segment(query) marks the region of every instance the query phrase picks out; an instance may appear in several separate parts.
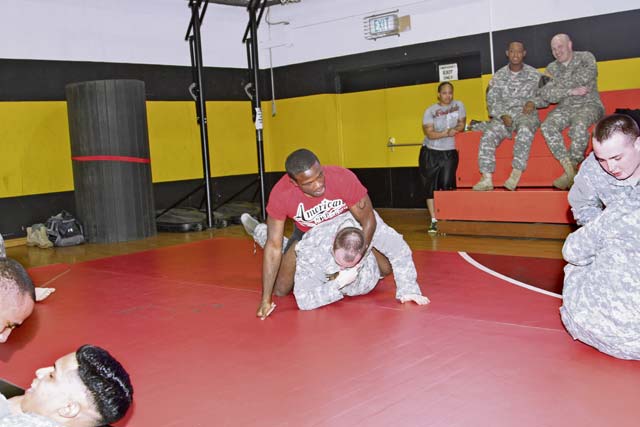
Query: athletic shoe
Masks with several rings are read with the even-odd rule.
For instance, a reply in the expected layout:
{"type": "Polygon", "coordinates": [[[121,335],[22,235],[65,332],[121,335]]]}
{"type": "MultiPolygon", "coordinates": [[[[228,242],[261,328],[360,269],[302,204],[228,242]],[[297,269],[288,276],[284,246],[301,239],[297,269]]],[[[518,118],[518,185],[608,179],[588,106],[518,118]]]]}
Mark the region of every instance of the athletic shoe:
{"type": "Polygon", "coordinates": [[[247,213],[243,213],[240,218],[240,220],[247,234],[248,234],[253,237],[255,228],[260,224],[257,220],[247,213]]]}
{"type": "Polygon", "coordinates": [[[437,222],[431,222],[429,227],[427,231],[428,231],[429,234],[437,234],[438,231],[437,226],[437,222]]]}

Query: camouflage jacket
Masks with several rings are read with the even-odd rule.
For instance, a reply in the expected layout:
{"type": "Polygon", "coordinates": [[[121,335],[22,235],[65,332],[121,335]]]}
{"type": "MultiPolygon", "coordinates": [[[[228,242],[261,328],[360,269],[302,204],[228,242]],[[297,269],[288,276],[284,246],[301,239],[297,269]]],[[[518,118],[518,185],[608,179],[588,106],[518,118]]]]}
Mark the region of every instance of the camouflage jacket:
{"type": "MultiPolygon", "coordinates": [[[[337,217],[318,225],[307,232],[296,247],[297,258],[293,292],[299,308],[303,310],[309,310],[338,301],[346,295],[351,296],[366,294],[374,288],[380,279],[380,272],[374,255],[369,252],[361,262],[362,266],[356,280],[340,290],[333,280],[329,280],[327,276],[341,270],[333,258],[332,250],[335,236],[338,230],[346,226],[360,226],[351,213],[347,212],[337,217]]],[[[388,258],[392,266],[397,289],[395,297],[399,299],[405,295],[422,294],[417,281],[417,275],[410,248],[399,233],[389,226],[375,213],[377,224],[371,245],[388,258]]]]}
{"type": "Polygon", "coordinates": [[[594,154],[590,153],[582,163],[579,171],[575,178],[574,183],[569,192],[568,198],[575,220],[579,225],[583,225],[589,222],[599,215],[604,208],[619,199],[626,199],[631,195],[636,193],[638,186],[638,179],[633,179],[619,180],[609,174],[603,169],[595,158],[594,154]]]}
{"type": "Polygon", "coordinates": [[[573,337],[589,344],[608,354],[625,359],[640,359],[640,198],[632,197],[624,200],[619,200],[610,205],[588,224],[568,236],[563,248],[563,255],[568,264],[565,268],[562,315],[563,321],[573,337]]]}
{"type": "Polygon", "coordinates": [[[557,103],[563,106],[572,106],[579,107],[588,104],[594,104],[599,106],[604,110],[597,87],[597,64],[594,56],[589,52],[584,52],[574,51],[572,59],[566,66],[556,60],[548,65],[545,74],[549,75],[551,79],[548,83],[541,88],[540,93],[543,98],[550,103],[557,103]],[[589,88],[590,92],[583,96],[575,96],[569,95],[569,90],[583,86],[589,88]]]}
{"type": "Polygon", "coordinates": [[[504,115],[508,115],[514,117],[521,112],[525,104],[529,101],[533,101],[537,109],[545,107],[549,104],[541,98],[538,93],[538,85],[540,81],[541,74],[535,68],[523,63],[523,68],[520,72],[516,73],[511,72],[508,65],[498,70],[491,79],[487,93],[487,104],[489,115],[494,118],[498,118],[504,115]]]}

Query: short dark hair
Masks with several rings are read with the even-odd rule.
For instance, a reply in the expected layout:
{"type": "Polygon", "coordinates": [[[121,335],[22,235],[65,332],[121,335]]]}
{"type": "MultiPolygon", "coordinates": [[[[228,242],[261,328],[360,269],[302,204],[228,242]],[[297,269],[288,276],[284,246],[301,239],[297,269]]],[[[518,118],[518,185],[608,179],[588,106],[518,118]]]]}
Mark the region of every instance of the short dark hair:
{"type": "Polygon", "coordinates": [[[318,158],[314,153],[307,149],[298,149],[290,154],[287,158],[285,162],[285,168],[287,173],[291,178],[295,179],[295,175],[304,172],[308,170],[316,163],[320,163],[318,158]]]}
{"type": "Polygon", "coordinates": [[[334,240],[333,250],[341,249],[345,251],[345,262],[351,262],[361,255],[365,247],[365,239],[364,232],[358,228],[354,227],[346,227],[338,231],[334,240]]]}
{"type": "Polygon", "coordinates": [[[438,93],[440,93],[441,90],[445,85],[449,85],[453,92],[454,87],[452,83],[448,81],[444,81],[439,84],[437,88],[438,93]]]}
{"type": "Polygon", "coordinates": [[[638,138],[640,131],[638,125],[633,118],[625,114],[612,114],[601,119],[596,125],[593,133],[594,139],[601,143],[610,138],[616,133],[622,133],[634,139],[638,138]]]}
{"type": "Polygon", "coordinates": [[[100,426],[118,421],[125,415],[132,402],[133,390],[128,374],[120,363],[104,349],[91,345],[83,345],[76,352],[76,357],[78,364],[78,375],[89,392],[102,419],[98,420],[100,426]]]}
{"type": "Polygon", "coordinates": [[[0,258],[0,282],[6,282],[8,286],[14,286],[20,294],[26,294],[30,296],[33,301],[35,301],[35,290],[33,282],[23,266],[15,260],[10,258],[0,258]]]}

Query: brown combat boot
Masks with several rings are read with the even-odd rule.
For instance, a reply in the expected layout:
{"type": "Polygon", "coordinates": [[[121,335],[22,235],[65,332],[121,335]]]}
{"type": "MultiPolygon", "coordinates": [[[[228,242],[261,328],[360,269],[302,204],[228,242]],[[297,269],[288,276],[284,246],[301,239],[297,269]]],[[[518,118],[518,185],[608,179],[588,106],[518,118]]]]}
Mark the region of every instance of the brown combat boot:
{"type": "Polygon", "coordinates": [[[573,184],[574,179],[576,174],[576,168],[570,159],[564,159],[560,161],[560,163],[564,170],[563,174],[552,182],[554,187],[562,190],[566,190],[570,189],[573,184]]]}
{"type": "Polygon", "coordinates": [[[521,177],[522,173],[522,171],[517,169],[513,169],[508,179],[505,182],[503,186],[509,190],[514,191],[516,188],[521,177]]]}
{"type": "Polygon", "coordinates": [[[494,189],[493,183],[492,180],[492,174],[490,173],[483,173],[480,181],[472,187],[472,190],[477,191],[490,191],[494,189]]]}

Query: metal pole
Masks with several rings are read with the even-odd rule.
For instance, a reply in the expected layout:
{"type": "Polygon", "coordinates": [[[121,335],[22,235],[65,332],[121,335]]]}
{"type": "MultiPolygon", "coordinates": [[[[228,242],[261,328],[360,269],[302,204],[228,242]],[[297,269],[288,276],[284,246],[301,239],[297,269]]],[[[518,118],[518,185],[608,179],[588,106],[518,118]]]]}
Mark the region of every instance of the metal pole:
{"type": "Polygon", "coordinates": [[[199,13],[199,8],[200,2],[190,2],[192,14],[193,35],[192,54],[192,66],[194,66],[196,71],[196,86],[194,91],[196,95],[196,110],[200,131],[205,190],[206,206],[207,224],[208,228],[213,228],[213,218],[211,204],[211,189],[210,180],[209,157],[208,135],[206,105],[203,84],[202,50],[200,28],[201,25],[199,13]]]}
{"type": "MultiPolygon", "coordinates": [[[[258,1],[251,1],[248,9],[249,15],[250,39],[247,39],[248,47],[249,64],[252,81],[253,94],[252,103],[253,110],[255,113],[254,118],[254,122],[256,130],[256,141],[258,158],[259,178],[261,204],[262,220],[266,220],[265,186],[264,181],[264,168],[263,127],[262,114],[259,91],[260,88],[257,31],[256,9],[260,2],[258,1]]],[[[264,12],[264,3],[261,11],[264,12]]]]}

